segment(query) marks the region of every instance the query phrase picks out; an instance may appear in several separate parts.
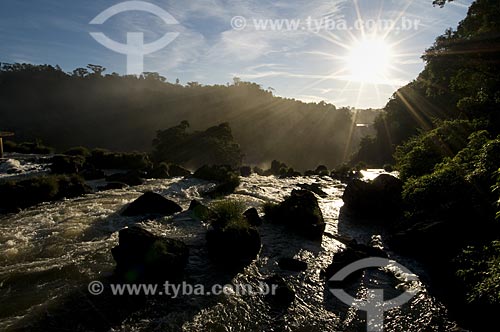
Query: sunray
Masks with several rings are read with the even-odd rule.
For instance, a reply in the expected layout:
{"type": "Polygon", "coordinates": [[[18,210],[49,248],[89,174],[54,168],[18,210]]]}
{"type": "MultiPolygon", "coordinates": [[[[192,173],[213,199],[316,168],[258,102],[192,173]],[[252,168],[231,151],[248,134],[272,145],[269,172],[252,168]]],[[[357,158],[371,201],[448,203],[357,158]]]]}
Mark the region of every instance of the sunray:
{"type": "Polygon", "coordinates": [[[330,80],[338,77],[336,76],[347,70],[346,68],[342,68],[330,74],[323,78],[317,80],[312,83],[302,87],[302,88],[295,93],[299,94],[303,92],[308,89],[312,88],[327,80],[330,80]]]}
{"type": "Polygon", "coordinates": [[[406,12],[413,2],[415,0],[409,0],[408,2],[401,12],[397,17],[397,18],[392,20],[392,24],[391,26],[382,37],[383,37],[383,39],[387,38],[388,35],[393,31],[395,26],[399,21],[406,13],[406,12]]]}

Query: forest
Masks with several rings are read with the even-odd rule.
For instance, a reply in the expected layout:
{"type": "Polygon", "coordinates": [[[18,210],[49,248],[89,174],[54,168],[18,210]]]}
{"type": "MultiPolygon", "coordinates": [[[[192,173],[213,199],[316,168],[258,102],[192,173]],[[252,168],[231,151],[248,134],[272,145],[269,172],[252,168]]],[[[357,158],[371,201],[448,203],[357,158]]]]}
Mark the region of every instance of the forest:
{"type": "MultiPolygon", "coordinates": [[[[167,129],[187,120],[191,130],[202,130],[227,122],[244,154],[244,162],[251,165],[268,166],[272,160],[276,159],[302,170],[324,164],[334,167],[347,161],[361,139],[361,133],[356,130],[353,118],[353,111],[349,108],[338,108],[325,102],[309,103],[274,96],[272,91],[236,78],[232,84],[208,86],[203,86],[196,82],[190,82],[185,85],[167,82],[166,78],[156,73],[145,73],[140,76],[121,76],[117,74],[104,74],[105,68],[95,65],[76,69],[71,73],[65,73],[56,65],[4,64],[0,66],[0,107],[2,119],[2,130],[15,132],[17,142],[38,140],[61,151],[77,145],[93,148],[104,148],[117,151],[134,151],[149,152],[158,131],[167,129]]],[[[361,115],[360,120],[370,119],[371,116],[361,115]]]]}

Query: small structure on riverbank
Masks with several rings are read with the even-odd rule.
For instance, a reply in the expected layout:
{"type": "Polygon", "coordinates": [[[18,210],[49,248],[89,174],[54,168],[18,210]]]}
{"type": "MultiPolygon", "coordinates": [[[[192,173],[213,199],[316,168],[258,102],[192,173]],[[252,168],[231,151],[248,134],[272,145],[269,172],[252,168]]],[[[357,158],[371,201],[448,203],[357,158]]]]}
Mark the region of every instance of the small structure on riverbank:
{"type": "Polygon", "coordinates": [[[14,133],[8,132],[0,132],[0,159],[3,158],[4,154],[3,147],[3,138],[6,137],[10,137],[14,136],[14,133]]]}

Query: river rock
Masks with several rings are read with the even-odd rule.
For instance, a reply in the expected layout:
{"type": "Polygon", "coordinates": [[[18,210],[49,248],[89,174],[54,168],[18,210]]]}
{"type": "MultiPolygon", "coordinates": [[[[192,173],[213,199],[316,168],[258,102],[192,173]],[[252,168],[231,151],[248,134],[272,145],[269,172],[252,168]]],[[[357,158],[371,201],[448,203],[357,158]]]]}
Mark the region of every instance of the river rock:
{"type": "Polygon", "coordinates": [[[128,186],[127,184],[119,182],[110,182],[105,185],[98,188],[101,191],[111,190],[122,189],[127,188],[128,186]]]}
{"type": "Polygon", "coordinates": [[[278,261],[278,265],[281,269],[286,270],[292,271],[299,272],[307,270],[308,264],[299,260],[291,258],[282,258],[278,261]]]}
{"type": "Polygon", "coordinates": [[[242,166],[240,169],[240,175],[243,177],[250,177],[252,173],[252,171],[251,167],[247,166],[242,166]]]}
{"type": "Polygon", "coordinates": [[[251,226],[261,226],[262,224],[262,219],[259,215],[257,210],[255,208],[251,208],[244,212],[244,216],[251,226]]]}
{"type": "Polygon", "coordinates": [[[172,215],[183,210],[177,203],[167,199],[161,195],[151,192],[147,192],[141,196],[137,199],[128,205],[128,206],[122,213],[122,215],[127,216],[150,215],[160,215],[165,216],[172,215]]]}
{"type": "Polygon", "coordinates": [[[96,180],[105,178],[105,174],[102,170],[96,169],[92,167],[90,167],[82,171],[80,175],[86,180],[90,181],[92,180],[96,180]]]}
{"type": "Polygon", "coordinates": [[[255,259],[261,248],[261,240],[260,235],[257,229],[252,227],[237,225],[230,225],[222,228],[212,228],[207,233],[207,245],[210,256],[215,262],[223,264],[227,266],[237,266],[246,264],[255,259]]]}
{"type": "Polygon", "coordinates": [[[382,174],[372,181],[367,182],[356,179],[352,180],[348,185],[345,190],[342,198],[344,202],[344,208],[347,213],[355,217],[364,218],[372,220],[392,220],[396,219],[401,215],[402,207],[402,200],[401,196],[402,192],[403,184],[401,180],[393,176],[386,174],[382,174]]]}
{"type": "MultiPolygon", "coordinates": [[[[348,265],[355,262],[365,258],[378,257],[387,258],[387,254],[383,250],[379,248],[356,243],[356,241],[352,241],[345,249],[341,251],[336,253],[333,258],[332,263],[328,266],[324,272],[325,277],[329,279],[343,268],[348,265]]],[[[351,279],[360,275],[357,273],[353,273],[348,280],[353,280],[351,279]]],[[[360,270],[359,273],[363,273],[360,270]]]]}
{"type": "Polygon", "coordinates": [[[124,279],[128,282],[135,282],[146,279],[162,280],[170,280],[177,279],[182,276],[183,271],[188,261],[189,252],[188,248],[182,241],[156,236],[149,232],[137,226],[123,229],[119,232],[119,245],[112,249],[112,255],[117,264],[116,269],[116,274],[124,279]]]}
{"type": "Polygon", "coordinates": [[[272,305],[276,307],[287,308],[292,304],[295,299],[295,292],[292,288],[280,275],[274,275],[264,280],[272,292],[265,297],[272,305]],[[274,294],[272,291],[273,287],[275,289],[274,294]]]}
{"type": "Polygon", "coordinates": [[[188,209],[196,218],[202,219],[208,217],[210,213],[210,209],[197,200],[192,200],[188,209]]]}
{"type": "Polygon", "coordinates": [[[266,210],[266,216],[270,221],[284,224],[295,230],[298,233],[310,239],[321,239],[326,225],[320,208],[317,199],[313,193],[307,190],[293,190],[290,196],[277,206],[269,206],[266,210]]]}
{"type": "Polygon", "coordinates": [[[131,172],[123,173],[119,173],[113,174],[107,177],[106,176],[106,181],[111,182],[121,182],[126,184],[130,186],[136,186],[140,185],[144,183],[143,176],[140,172],[136,171],[129,171],[131,172]]]}
{"type": "Polygon", "coordinates": [[[170,177],[181,177],[190,176],[192,172],[178,165],[172,164],[168,166],[168,172],[170,177]]]}

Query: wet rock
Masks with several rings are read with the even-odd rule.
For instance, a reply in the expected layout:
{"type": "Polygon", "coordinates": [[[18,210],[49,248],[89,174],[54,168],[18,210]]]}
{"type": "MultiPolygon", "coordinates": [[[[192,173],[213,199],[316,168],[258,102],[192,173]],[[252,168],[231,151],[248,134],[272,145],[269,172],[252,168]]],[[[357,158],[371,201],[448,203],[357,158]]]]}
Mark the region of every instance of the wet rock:
{"type": "Polygon", "coordinates": [[[50,168],[52,173],[57,174],[76,174],[82,170],[85,162],[85,158],[81,156],[75,156],[57,155],[51,158],[51,164],[50,168]]]}
{"type": "Polygon", "coordinates": [[[83,170],[80,175],[86,180],[90,181],[91,180],[96,180],[105,178],[105,175],[103,171],[98,169],[92,168],[88,168],[84,170],[83,170]]]}
{"type": "MultiPolygon", "coordinates": [[[[387,258],[387,255],[382,249],[374,247],[356,243],[356,241],[352,241],[345,249],[341,251],[336,253],[333,258],[332,263],[328,266],[324,272],[324,276],[328,279],[330,278],[346,266],[362,259],[373,257],[378,257],[387,258]]],[[[354,273],[349,277],[347,281],[349,281],[359,276],[363,271],[359,271],[359,273],[354,273]]]]}
{"type": "Polygon", "coordinates": [[[299,260],[291,258],[282,258],[278,261],[278,265],[281,269],[286,270],[299,272],[307,270],[308,266],[306,262],[303,262],[299,260]]]}
{"type": "Polygon", "coordinates": [[[247,166],[244,166],[240,168],[240,175],[243,177],[248,177],[252,174],[252,170],[251,167],[247,166]]]}
{"type": "Polygon", "coordinates": [[[280,275],[275,275],[265,280],[266,283],[272,292],[266,296],[266,300],[268,300],[272,306],[284,308],[288,307],[292,304],[295,299],[295,292],[292,288],[280,275]]]}
{"type": "Polygon", "coordinates": [[[190,176],[192,172],[178,165],[172,164],[168,166],[168,172],[170,177],[181,177],[190,176]]]}
{"type": "Polygon", "coordinates": [[[124,183],[120,182],[110,182],[103,186],[99,187],[98,189],[101,191],[112,190],[123,189],[128,187],[128,185],[124,183]]]}
{"type": "Polygon", "coordinates": [[[149,171],[148,169],[147,176],[148,178],[157,179],[165,179],[170,178],[168,165],[165,163],[155,164],[149,171]]]}
{"type": "Polygon", "coordinates": [[[323,176],[327,176],[329,175],[329,171],[327,167],[324,165],[320,165],[316,168],[315,173],[318,175],[323,176]]]}
{"type": "Polygon", "coordinates": [[[121,182],[126,184],[130,186],[136,186],[140,185],[144,183],[143,176],[144,175],[137,171],[129,171],[131,172],[123,173],[117,173],[106,177],[106,181],[111,182],[121,182]]]}
{"type": "Polygon", "coordinates": [[[135,226],[134,227],[126,228],[119,232],[119,245],[112,249],[112,255],[117,264],[116,269],[116,274],[121,277],[127,282],[136,282],[142,280],[172,280],[180,278],[188,261],[189,251],[186,245],[182,242],[178,240],[155,236],[151,233],[139,227],[135,226]]]}
{"type": "Polygon", "coordinates": [[[324,192],[321,188],[321,185],[317,183],[313,183],[311,184],[298,184],[297,187],[298,185],[301,189],[308,190],[316,194],[320,197],[324,198],[328,196],[328,194],[324,192]]]}
{"type": "Polygon", "coordinates": [[[229,225],[223,228],[212,228],[207,233],[207,245],[210,256],[215,262],[229,267],[245,265],[255,259],[259,252],[261,247],[261,240],[260,235],[257,229],[243,225],[229,225]]]}
{"type": "Polygon", "coordinates": [[[232,171],[232,167],[225,165],[217,165],[209,166],[205,165],[198,169],[193,175],[196,178],[208,181],[215,181],[219,183],[215,188],[204,194],[206,196],[214,198],[224,196],[233,193],[240,183],[239,175],[232,171]]]}
{"type": "Polygon", "coordinates": [[[251,208],[244,212],[244,215],[249,224],[253,226],[261,226],[262,224],[262,219],[259,215],[257,210],[255,208],[251,208]]]}
{"type": "Polygon", "coordinates": [[[273,206],[268,206],[265,208],[266,218],[273,222],[281,223],[288,226],[303,236],[314,240],[321,239],[326,225],[324,221],[323,216],[316,197],[312,192],[305,190],[293,190],[290,196],[281,203],[273,206]]]}
{"type": "Polygon", "coordinates": [[[402,200],[401,195],[403,186],[402,181],[397,178],[387,174],[382,174],[372,181],[368,182],[355,179],[350,182],[345,190],[342,198],[345,204],[344,208],[347,213],[355,217],[365,218],[373,220],[389,221],[396,219],[401,215],[402,207],[402,200]]]}
{"type": "Polygon", "coordinates": [[[206,218],[209,214],[210,213],[210,209],[197,200],[192,200],[188,209],[197,218],[202,219],[206,218]]]}
{"type": "Polygon", "coordinates": [[[147,192],[141,196],[137,199],[128,205],[128,206],[122,213],[122,215],[127,216],[150,215],[159,215],[166,216],[174,214],[183,210],[177,203],[167,199],[161,195],[151,192],[147,192]]]}

